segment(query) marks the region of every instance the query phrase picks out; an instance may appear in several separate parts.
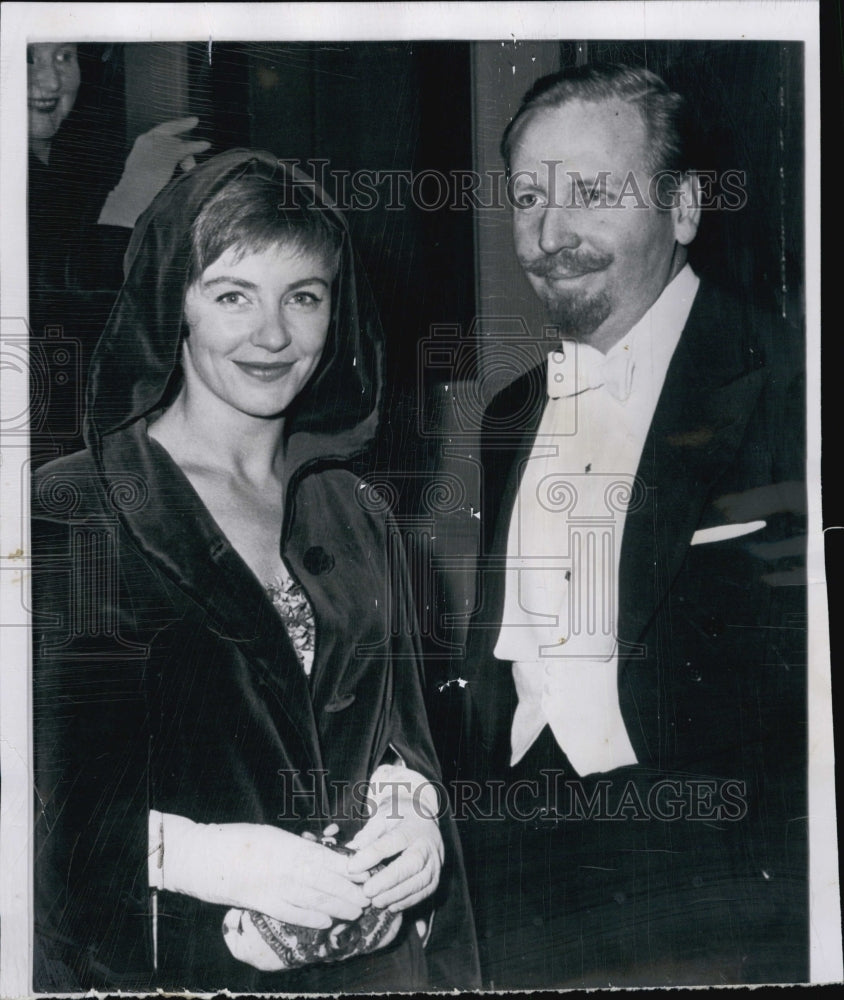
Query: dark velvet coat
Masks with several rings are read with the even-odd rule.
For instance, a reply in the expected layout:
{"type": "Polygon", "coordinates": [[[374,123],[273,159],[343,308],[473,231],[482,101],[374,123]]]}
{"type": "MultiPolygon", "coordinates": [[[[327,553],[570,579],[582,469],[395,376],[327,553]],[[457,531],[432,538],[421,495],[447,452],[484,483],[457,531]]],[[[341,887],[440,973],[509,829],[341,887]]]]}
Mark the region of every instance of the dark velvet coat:
{"type": "Polygon", "coordinates": [[[403,554],[383,503],[348,467],[372,437],[378,410],[380,341],[370,303],[356,287],[347,239],[333,296],[334,318],[321,365],[286,421],[285,518],[279,544],[287,568],[308,594],[316,619],[316,656],[310,679],[304,674],[284,627],[265,590],[227,541],[179,468],[146,433],[146,421],[172,390],[180,339],[189,224],[206,198],[234,173],[279,171],[271,155],[233,150],[173,182],[138,223],[127,257],[127,278],[94,362],[88,397],[88,450],[44,466],[33,482],[36,842],[36,990],[178,988],[248,992],[398,990],[427,978],[433,987],[470,987],[477,982],[477,961],[459,845],[448,817],[441,821],[447,855],[431,934],[424,955],[409,913],[398,944],[372,955],[292,973],[264,974],[231,958],[220,930],[225,908],[161,891],[154,920],[147,878],[148,810],[179,813],[199,822],[269,823],[299,833],[338,820],[345,838],[361,826],[360,784],[393,753],[433,780],[439,773],[423,709],[417,639],[405,591],[403,554]],[[157,923],[158,967],[153,967],[152,934],[157,923]]]}
{"type": "MultiPolygon", "coordinates": [[[[808,976],[806,801],[807,768],[804,441],[802,337],[703,283],[672,361],[637,471],[639,490],[626,517],[620,558],[618,690],[621,710],[639,765],[581,779],[564,760],[565,776],[579,781],[587,798],[605,781],[612,813],[627,788],[627,808],[611,822],[581,817],[539,827],[537,834],[502,832],[494,822],[467,823],[485,979],[498,985],[663,984],[675,982],[798,981],[808,976]],[[765,529],[733,539],[691,546],[698,529],[764,519],[765,529]],[[674,821],[653,816],[667,787],[674,795],[705,797],[674,821]],[[733,809],[719,797],[727,787],[744,803],[733,809]],[[547,931],[545,954],[533,945],[547,931]],[[531,894],[531,878],[545,885],[531,894]]],[[[443,758],[461,780],[514,778],[508,767],[510,727],[516,700],[510,665],[492,656],[503,606],[503,556],[522,463],[528,458],[545,401],[545,369],[534,369],[497,396],[487,412],[482,442],[482,546],[476,611],[470,624],[466,657],[456,667],[464,681],[462,708],[451,713],[451,742],[443,758]]]]}

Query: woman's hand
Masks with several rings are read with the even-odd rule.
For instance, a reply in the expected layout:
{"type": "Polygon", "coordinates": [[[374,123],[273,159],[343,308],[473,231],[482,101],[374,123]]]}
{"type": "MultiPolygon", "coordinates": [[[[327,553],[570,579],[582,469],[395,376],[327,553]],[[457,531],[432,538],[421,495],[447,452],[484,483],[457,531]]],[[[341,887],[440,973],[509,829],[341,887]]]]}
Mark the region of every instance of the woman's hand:
{"type": "Polygon", "coordinates": [[[195,128],[199,120],[195,115],[186,118],[165,122],[151,129],[137,138],[125,164],[123,174],[117,186],[108,196],[98,219],[98,224],[133,228],[137,219],[169,181],[178,165],[186,170],[195,165],[194,157],[210,148],[210,141],[190,139],[182,134],[195,128]]]}
{"type": "Polygon", "coordinates": [[[317,843],[268,825],[250,824],[197,824],[182,817],[168,814],[164,816],[163,855],[160,884],[164,889],[192,896],[206,902],[262,912],[281,921],[313,928],[328,928],[334,919],[356,920],[370,900],[348,875],[349,858],[317,843]]]}
{"type": "Polygon", "coordinates": [[[401,780],[384,784],[389,794],[376,798],[376,811],[364,827],[347,845],[358,853],[349,859],[348,871],[352,877],[370,869],[382,861],[395,857],[394,861],[363,884],[362,889],[375,906],[398,912],[408,909],[431,895],[437,889],[443,862],[444,848],[436,817],[437,809],[436,794],[431,786],[425,790],[434,793],[433,807],[424,795],[412,794],[401,780]]]}

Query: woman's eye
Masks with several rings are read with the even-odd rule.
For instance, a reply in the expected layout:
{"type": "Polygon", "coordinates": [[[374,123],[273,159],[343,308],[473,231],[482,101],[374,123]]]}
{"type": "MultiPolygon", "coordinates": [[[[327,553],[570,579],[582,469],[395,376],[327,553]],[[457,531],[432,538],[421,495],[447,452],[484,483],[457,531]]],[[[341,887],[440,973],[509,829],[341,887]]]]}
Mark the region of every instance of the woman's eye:
{"type": "Polygon", "coordinates": [[[294,292],[288,299],[287,302],[295,306],[314,307],[318,306],[322,300],[319,296],[312,292],[304,291],[294,292]]]}
{"type": "Polygon", "coordinates": [[[234,305],[246,302],[245,296],[240,291],[229,291],[217,297],[216,301],[221,304],[228,305],[234,305]]]}

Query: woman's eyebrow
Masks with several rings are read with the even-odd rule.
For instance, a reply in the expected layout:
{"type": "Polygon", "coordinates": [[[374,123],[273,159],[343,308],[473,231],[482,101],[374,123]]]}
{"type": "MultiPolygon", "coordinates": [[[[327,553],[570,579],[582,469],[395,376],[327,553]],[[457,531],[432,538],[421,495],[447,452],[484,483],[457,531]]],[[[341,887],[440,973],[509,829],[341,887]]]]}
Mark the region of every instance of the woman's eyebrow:
{"type": "Polygon", "coordinates": [[[216,277],[201,281],[202,287],[207,288],[222,284],[231,284],[248,289],[254,289],[258,287],[255,283],[243,278],[226,275],[221,275],[216,277]]]}
{"type": "MultiPolygon", "coordinates": [[[[249,290],[253,290],[258,288],[257,284],[245,278],[225,275],[221,275],[206,280],[202,280],[201,284],[203,288],[209,288],[221,284],[231,284],[249,290]]],[[[289,291],[307,285],[317,283],[327,288],[329,287],[329,283],[321,277],[316,276],[312,276],[295,281],[286,286],[285,291],[289,291]]]]}
{"type": "Polygon", "coordinates": [[[287,291],[293,290],[300,287],[311,284],[318,283],[326,288],[330,287],[328,282],[324,279],[317,276],[305,278],[296,281],[287,286],[287,291]]]}

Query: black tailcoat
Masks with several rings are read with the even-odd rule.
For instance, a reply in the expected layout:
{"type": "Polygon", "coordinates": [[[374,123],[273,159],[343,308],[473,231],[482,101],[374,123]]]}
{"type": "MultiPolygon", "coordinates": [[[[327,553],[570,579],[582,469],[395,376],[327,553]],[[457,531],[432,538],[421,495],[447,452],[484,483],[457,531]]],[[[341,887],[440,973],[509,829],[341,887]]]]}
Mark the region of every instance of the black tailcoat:
{"type": "MultiPolygon", "coordinates": [[[[625,521],[619,569],[618,695],[638,765],[580,779],[547,733],[514,771],[508,767],[510,730],[516,698],[510,665],[492,656],[503,607],[507,532],[523,465],[530,453],[545,401],[545,367],[533,369],[497,396],[487,411],[482,439],[482,544],[476,610],[470,623],[466,658],[457,665],[465,697],[452,731],[460,733],[456,775],[459,780],[536,778],[543,763],[578,781],[583,797],[606,792],[605,817],[579,815],[564,796],[549,804],[564,815],[556,822],[466,821],[485,976],[497,986],[627,983],[798,981],[807,976],[806,735],[806,621],[803,523],[805,462],[801,339],[794,331],[702,283],[671,363],[637,471],[637,491],[625,521]],[[764,529],[715,543],[690,545],[699,528],[764,519],[764,529]],[[684,806],[664,810],[665,795],[684,797],[684,806]]],[[[512,815],[506,804],[489,810],[512,815]]]]}

